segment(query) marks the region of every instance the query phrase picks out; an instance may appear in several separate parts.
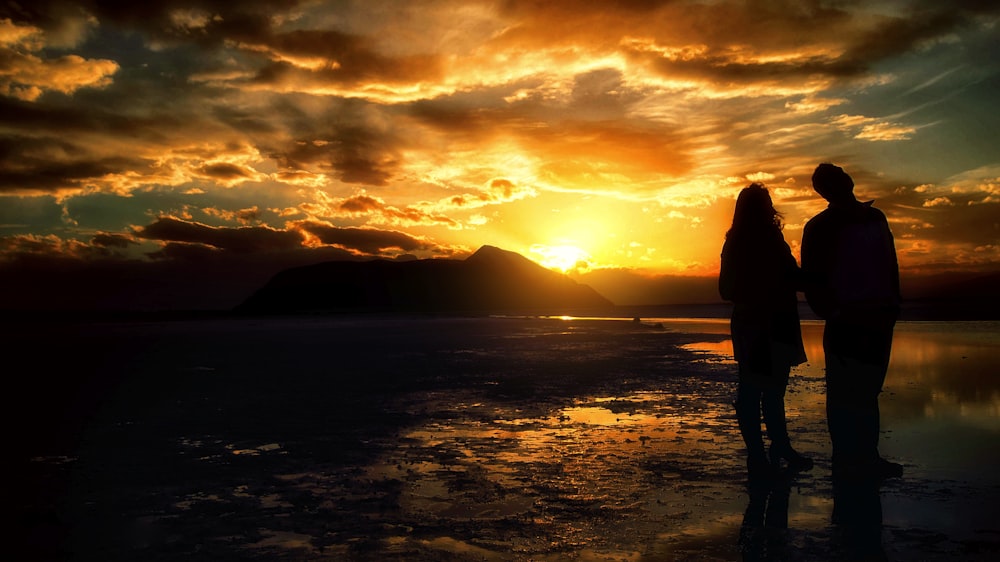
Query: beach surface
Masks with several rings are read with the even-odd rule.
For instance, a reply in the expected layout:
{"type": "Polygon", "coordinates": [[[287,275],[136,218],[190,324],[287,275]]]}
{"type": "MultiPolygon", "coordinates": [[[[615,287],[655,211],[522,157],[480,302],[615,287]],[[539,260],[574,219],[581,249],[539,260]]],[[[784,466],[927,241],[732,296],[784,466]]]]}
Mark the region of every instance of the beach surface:
{"type": "MultiPolygon", "coordinates": [[[[12,536],[38,560],[323,560],[491,561],[622,560],[994,560],[1000,552],[997,383],[977,357],[996,357],[995,325],[961,352],[970,366],[958,391],[941,398],[940,373],[908,367],[953,360],[900,354],[883,395],[883,454],[905,464],[905,477],[870,486],[833,486],[823,404],[821,324],[804,324],[810,363],[794,371],[786,403],[793,445],[816,460],[816,468],[766,487],[747,486],[744,453],[733,410],[735,367],[727,356],[728,324],[725,320],[657,321],[629,319],[302,317],[8,325],[3,336],[13,356],[9,397],[20,406],[6,411],[15,476],[9,492],[12,536]],[[35,352],[39,340],[60,343],[35,352]],[[978,407],[971,425],[961,413],[978,407]]],[[[900,331],[897,345],[919,347],[920,328],[900,331]]]]}

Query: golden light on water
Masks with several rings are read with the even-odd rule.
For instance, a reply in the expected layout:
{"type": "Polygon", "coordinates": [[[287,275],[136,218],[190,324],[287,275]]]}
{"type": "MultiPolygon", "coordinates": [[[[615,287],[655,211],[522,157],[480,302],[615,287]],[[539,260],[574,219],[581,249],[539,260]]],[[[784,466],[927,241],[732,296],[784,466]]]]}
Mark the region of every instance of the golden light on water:
{"type": "MultiPolygon", "coordinates": [[[[438,556],[501,560],[513,550],[537,560],[563,560],[569,552],[579,559],[686,559],[684,553],[735,549],[747,509],[743,477],[745,453],[732,404],[738,373],[730,355],[727,320],[645,318],[642,327],[625,320],[564,317],[526,320],[522,331],[494,333],[495,347],[478,338],[458,348],[447,342],[441,355],[453,355],[457,386],[445,389],[413,388],[387,409],[405,416],[406,424],[367,437],[358,463],[344,466],[289,463],[303,443],[229,440],[223,454],[210,454],[223,442],[201,437],[186,444],[185,455],[206,463],[274,463],[277,487],[242,484],[231,494],[240,501],[259,497],[264,509],[297,510],[306,496],[320,509],[339,514],[349,505],[382,524],[377,548],[392,553],[433,550],[438,556]],[[413,531],[428,520],[437,526],[437,534],[413,531]],[[483,384],[468,385],[466,376],[483,384]]],[[[936,482],[953,489],[959,476],[992,483],[993,474],[980,468],[997,464],[989,436],[997,429],[998,394],[993,374],[996,328],[962,332],[968,324],[901,323],[897,328],[896,348],[882,400],[882,454],[906,462],[907,482],[936,482]]],[[[831,451],[825,417],[821,322],[805,321],[802,329],[811,361],[794,368],[786,397],[786,416],[795,448],[815,459],[817,467],[799,478],[786,499],[787,526],[801,536],[827,537],[835,500],[828,487],[831,451]]],[[[900,513],[898,503],[887,505],[896,518],[937,521],[941,503],[928,500],[926,516],[919,508],[900,513]]],[[[226,502],[230,495],[197,491],[181,509],[226,502]]],[[[285,541],[289,548],[305,548],[281,527],[259,531],[266,541],[285,541]]],[[[915,485],[919,498],[941,499],[915,485]]],[[[303,520],[313,521],[316,512],[302,513],[303,520]]]]}

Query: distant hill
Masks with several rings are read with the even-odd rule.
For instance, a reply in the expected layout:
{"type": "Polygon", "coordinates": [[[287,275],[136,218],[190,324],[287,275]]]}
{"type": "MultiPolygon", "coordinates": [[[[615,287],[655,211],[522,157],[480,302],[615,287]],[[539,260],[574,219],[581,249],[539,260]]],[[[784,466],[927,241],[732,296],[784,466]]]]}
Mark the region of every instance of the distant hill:
{"type": "MultiPolygon", "coordinates": [[[[718,293],[718,276],[685,276],[644,273],[628,269],[600,269],[580,274],[573,274],[572,279],[589,286],[614,301],[620,314],[625,314],[632,307],[646,307],[646,311],[637,309],[628,315],[637,316],[661,315],[666,316],[688,315],[695,316],[720,314],[720,305],[727,306],[718,293]]],[[[1000,301],[997,290],[1000,285],[1000,272],[959,272],[930,275],[916,275],[903,271],[901,278],[903,302],[901,318],[905,320],[1000,320],[1000,301]]],[[[806,306],[802,306],[799,313],[803,319],[816,319],[815,314],[806,306]]]]}
{"type": "Polygon", "coordinates": [[[236,308],[238,312],[261,313],[345,312],[528,312],[546,314],[561,314],[587,310],[611,310],[614,304],[586,285],[580,284],[566,276],[547,269],[516,253],[489,246],[484,246],[465,260],[430,259],[407,261],[372,260],[368,261],[334,261],[288,269],[279,273],[236,308]]]}
{"type": "Polygon", "coordinates": [[[993,320],[1000,319],[1000,300],[997,289],[1000,285],[1000,272],[984,272],[980,273],[949,273],[910,278],[904,276],[901,280],[904,299],[902,317],[906,319],[919,320],[941,320],[952,319],[975,320],[993,320]]]}
{"type": "Polygon", "coordinates": [[[718,292],[718,276],[691,276],[651,274],[629,269],[597,269],[588,272],[571,275],[573,279],[591,287],[620,306],[635,305],[665,305],[718,304],[723,302],[718,292]]]}

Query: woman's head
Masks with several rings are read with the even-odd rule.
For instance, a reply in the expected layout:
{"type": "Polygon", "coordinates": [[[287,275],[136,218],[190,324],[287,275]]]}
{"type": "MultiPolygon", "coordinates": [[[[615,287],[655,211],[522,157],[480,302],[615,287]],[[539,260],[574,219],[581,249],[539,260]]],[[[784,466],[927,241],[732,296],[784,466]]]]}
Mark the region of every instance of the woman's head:
{"type": "Polygon", "coordinates": [[[732,226],[729,232],[760,231],[773,229],[778,230],[782,229],[781,215],[774,207],[767,188],[759,183],[753,183],[740,191],[737,199],[732,226]]]}

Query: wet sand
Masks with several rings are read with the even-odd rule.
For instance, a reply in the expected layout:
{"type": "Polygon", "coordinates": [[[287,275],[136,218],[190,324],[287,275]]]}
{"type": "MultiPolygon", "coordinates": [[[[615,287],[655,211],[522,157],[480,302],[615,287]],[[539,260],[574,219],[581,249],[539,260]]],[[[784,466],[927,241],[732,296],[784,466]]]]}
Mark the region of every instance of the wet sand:
{"type": "MultiPolygon", "coordinates": [[[[747,487],[742,446],[731,407],[735,385],[734,366],[713,352],[725,348],[725,328],[692,333],[689,327],[620,321],[472,318],[273,318],[7,327],[5,339],[15,355],[13,393],[25,413],[7,412],[17,485],[11,488],[12,536],[43,560],[630,560],[853,559],[881,555],[891,560],[993,560],[1000,551],[1000,524],[995,516],[1000,487],[993,465],[974,467],[969,477],[924,469],[906,455],[910,442],[888,437],[885,452],[907,464],[907,476],[877,486],[834,487],[830,474],[828,437],[822,412],[822,375],[814,368],[795,373],[788,395],[789,423],[796,446],[816,459],[816,468],[769,488],[747,487]],[[27,345],[41,336],[63,344],[37,354],[27,345]]],[[[996,439],[991,428],[981,439],[996,439]]]]}

